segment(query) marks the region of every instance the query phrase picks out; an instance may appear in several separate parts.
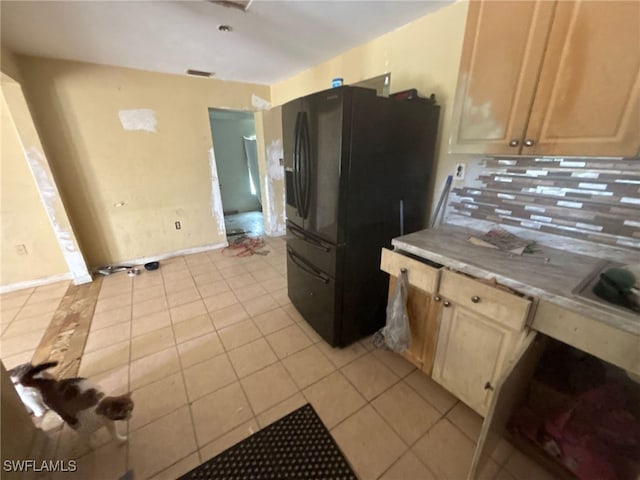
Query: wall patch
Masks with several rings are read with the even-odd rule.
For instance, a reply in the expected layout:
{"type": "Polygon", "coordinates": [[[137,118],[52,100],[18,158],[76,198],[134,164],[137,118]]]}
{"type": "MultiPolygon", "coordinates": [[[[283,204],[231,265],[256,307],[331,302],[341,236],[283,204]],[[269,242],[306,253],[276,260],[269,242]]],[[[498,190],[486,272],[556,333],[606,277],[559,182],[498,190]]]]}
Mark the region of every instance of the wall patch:
{"type": "Polygon", "coordinates": [[[259,110],[268,110],[272,107],[271,106],[270,102],[254,94],[252,94],[251,100],[252,106],[259,110]]]}
{"type": "Polygon", "coordinates": [[[150,109],[133,109],[129,110],[119,110],[119,116],[120,122],[123,128],[128,131],[147,131],[155,133],[156,132],[157,120],[155,111],[150,109]]]}

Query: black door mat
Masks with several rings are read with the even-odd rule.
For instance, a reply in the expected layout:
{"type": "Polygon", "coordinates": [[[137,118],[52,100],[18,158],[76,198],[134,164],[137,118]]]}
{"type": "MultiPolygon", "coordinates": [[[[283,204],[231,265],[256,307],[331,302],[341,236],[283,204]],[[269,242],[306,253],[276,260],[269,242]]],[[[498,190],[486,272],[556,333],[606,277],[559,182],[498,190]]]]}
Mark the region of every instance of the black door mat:
{"type": "Polygon", "coordinates": [[[332,480],[358,480],[336,443],[310,404],[306,405],[280,419],[209,460],[182,476],[179,480],[260,480],[264,479],[283,480],[319,479],[332,480]]]}

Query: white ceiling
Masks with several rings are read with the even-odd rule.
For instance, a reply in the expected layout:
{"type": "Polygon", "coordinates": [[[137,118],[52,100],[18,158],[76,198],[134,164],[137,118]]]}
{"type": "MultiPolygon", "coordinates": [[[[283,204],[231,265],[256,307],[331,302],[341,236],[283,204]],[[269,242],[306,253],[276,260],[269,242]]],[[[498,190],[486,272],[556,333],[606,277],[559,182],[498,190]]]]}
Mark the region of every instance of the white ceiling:
{"type": "MultiPolygon", "coordinates": [[[[167,73],[184,74],[187,69],[213,71],[218,79],[268,84],[275,83],[414,20],[455,0],[387,1],[364,0],[356,1],[327,1],[305,0],[289,1],[255,0],[245,12],[203,0],[197,1],[11,1],[1,0],[1,43],[16,53],[126,67],[167,73]],[[229,33],[218,32],[219,24],[229,24],[234,30],[229,33]]],[[[430,48],[427,44],[415,48],[430,48]]]]}

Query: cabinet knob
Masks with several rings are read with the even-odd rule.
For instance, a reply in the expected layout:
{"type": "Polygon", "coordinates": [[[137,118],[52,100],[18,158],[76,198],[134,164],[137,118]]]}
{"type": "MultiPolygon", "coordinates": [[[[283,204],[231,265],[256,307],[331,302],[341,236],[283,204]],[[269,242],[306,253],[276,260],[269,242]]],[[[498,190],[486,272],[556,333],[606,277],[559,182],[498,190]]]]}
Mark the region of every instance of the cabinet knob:
{"type": "Polygon", "coordinates": [[[471,299],[472,302],[475,303],[479,303],[480,299],[480,297],[478,296],[472,296],[471,299]]]}
{"type": "Polygon", "coordinates": [[[489,390],[493,391],[494,389],[494,387],[490,384],[491,383],[487,381],[485,385],[484,384],[484,388],[485,390],[489,390]]]}
{"type": "Polygon", "coordinates": [[[450,306],[450,302],[446,300],[443,303],[444,307],[448,307],[450,306]]]}
{"type": "Polygon", "coordinates": [[[534,140],[530,139],[526,139],[524,142],[524,145],[528,147],[533,146],[534,144],[534,140]]]}
{"type": "Polygon", "coordinates": [[[439,302],[441,301],[441,297],[436,295],[435,297],[434,295],[434,300],[435,302],[439,302]]]}
{"type": "Polygon", "coordinates": [[[509,142],[509,146],[512,147],[517,147],[519,144],[519,140],[517,139],[513,139],[509,142]]]}

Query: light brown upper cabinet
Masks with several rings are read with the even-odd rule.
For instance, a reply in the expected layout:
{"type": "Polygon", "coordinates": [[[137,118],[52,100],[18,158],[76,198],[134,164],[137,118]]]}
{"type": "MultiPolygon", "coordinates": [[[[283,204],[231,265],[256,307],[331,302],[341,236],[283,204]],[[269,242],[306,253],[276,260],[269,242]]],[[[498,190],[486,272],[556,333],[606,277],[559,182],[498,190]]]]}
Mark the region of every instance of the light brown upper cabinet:
{"type": "Polygon", "coordinates": [[[470,4],[454,107],[450,146],[450,152],[498,155],[634,156],[640,154],[640,1],[519,1],[471,0],[470,4]]]}

